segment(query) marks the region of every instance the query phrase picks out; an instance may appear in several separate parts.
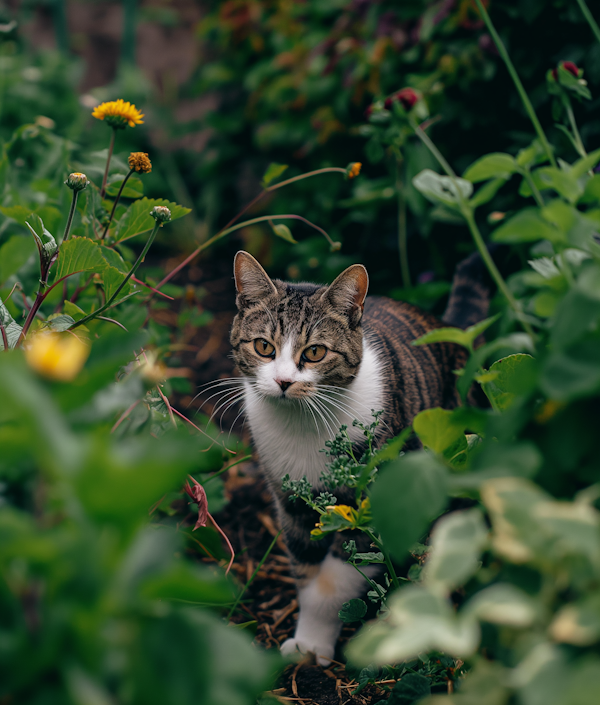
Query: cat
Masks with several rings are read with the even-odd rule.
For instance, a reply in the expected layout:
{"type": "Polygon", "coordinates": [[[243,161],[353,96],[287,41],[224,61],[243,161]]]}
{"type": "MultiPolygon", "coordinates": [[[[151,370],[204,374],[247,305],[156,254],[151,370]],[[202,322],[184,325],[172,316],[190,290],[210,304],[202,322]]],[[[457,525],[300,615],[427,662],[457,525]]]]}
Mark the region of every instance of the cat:
{"type": "MultiPolygon", "coordinates": [[[[377,438],[378,444],[398,434],[421,410],[439,406],[450,410],[460,403],[453,371],[464,366],[468,355],[462,347],[447,343],[415,347],[410,342],[442,324],[465,327],[485,318],[490,295],[477,254],[464,261],[457,269],[443,322],[414,306],[382,297],[367,297],[369,279],[366,268],[359,263],[349,267],[329,286],[273,280],[249,253],[238,251],[234,261],[237,312],[230,334],[234,362],[242,376],[244,409],[263,472],[272,493],[296,580],[300,612],[294,636],[281,644],[281,653],[313,652],[323,666],[333,658],[341,624],[337,614],[344,602],[362,595],[367,587],[364,579],[347,561],[341,544],[348,538],[339,533],[319,541],[309,540],[318,515],[302,502],[291,503],[281,487],[284,475],[297,480],[305,477],[318,489],[327,458],[321,451],[343,423],[347,425],[351,440],[359,445],[365,436],[351,423],[355,418],[366,425],[372,422],[372,411],[383,410],[377,438]]],[[[420,448],[419,440],[413,435],[405,449],[420,448]]],[[[352,503],[342,490],[336,493],[339,503],[352,503]]],[[[372,565],[364,570],[371,576],[379,569],[372,565]]],[[[369,550],[368,543],[358,549],[369,550]]]]}

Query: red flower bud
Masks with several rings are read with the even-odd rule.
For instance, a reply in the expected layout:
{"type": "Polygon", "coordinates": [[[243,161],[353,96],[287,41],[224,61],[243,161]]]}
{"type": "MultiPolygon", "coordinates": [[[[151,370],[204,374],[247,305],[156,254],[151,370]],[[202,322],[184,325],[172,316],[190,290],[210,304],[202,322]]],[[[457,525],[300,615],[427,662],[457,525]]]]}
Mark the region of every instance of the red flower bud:
{"type": "Polygon", "coordinates": [[[563,68],[571,73],[574,77],[578,78],[579,74],[579,70],[577,66],[573,62],[567,61],[566,61],[562,63],[563,68]]]}
{"type": "Polygon", "coordinates": [[[390,96],[385,100],[384,105],[385,109],[390,110],[394,101],[398,101],[402,104],[403,108],[408,111],[414,106],[419,99],[418,94],[411,88],[404,88],[390,96]]]}
{"type": "Polygon", "coordinates": [[[208,518],[208,506],[206,494],[204,488],[194,478],[190,476],[194,485],[190,486],[189,481],[187,481],[183,489],[194,502],[198,504],[198,517],[194,529],[206,526],[208,518]]]}

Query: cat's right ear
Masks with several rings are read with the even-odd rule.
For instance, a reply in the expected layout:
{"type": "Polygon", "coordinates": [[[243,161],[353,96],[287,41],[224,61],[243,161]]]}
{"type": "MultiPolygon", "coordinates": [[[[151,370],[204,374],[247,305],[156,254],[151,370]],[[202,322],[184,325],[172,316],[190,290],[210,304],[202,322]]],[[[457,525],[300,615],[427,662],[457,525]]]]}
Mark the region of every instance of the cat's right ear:
{"type": "Polygon", "coordinates": [[[237,300],[238,308],[260,301],[266,297],[277,293],[277,289],[258,261],[248,253],[244,251],[238,251],[234,260],[234,272],[235,284],[238,295],[237,300]]]}

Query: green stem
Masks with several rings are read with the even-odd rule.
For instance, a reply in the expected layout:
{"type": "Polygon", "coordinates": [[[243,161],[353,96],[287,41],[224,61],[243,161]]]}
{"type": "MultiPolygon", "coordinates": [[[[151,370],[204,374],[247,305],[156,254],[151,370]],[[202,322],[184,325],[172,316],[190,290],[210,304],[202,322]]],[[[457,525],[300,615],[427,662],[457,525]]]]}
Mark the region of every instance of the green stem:
{"type": "Polygon", "coordinates": [[[73,194],[71,206],[63,237],[62,242],[65,242],[68,238],[72,224],[73,219],[79,192],[78,190],[73,190],[73,194]]]}
{"type": "Polygon", "coordinates": [[[400,584],[391,560],[389,555],[383,546],[381,541],[368,529],[363,529],[364,532],[370,539],[378,548],[383,555],[385,562],[391,581],[395,588],[399,588],[400,584]]]}
{"type": "Polygon", "coordinates": [[[263,565],[277,541],[283,530],[280,530],[274,538],[267,550],[248,581],[247,581],[230,610],[227,616],[227,621],[229,621],[245,592],[254,579],[256,575],[263,565]]]}
{"type": "Polygon", "coordinates": [[[598,25],[594,19],[591,13],[584,0],[577,0],[582,13],[589,24],[597,40],[600,42],[600,29],[598,25]]]}
{"type": "Polygon", "coordinates": [[[120,199],[121,195],[128,180],[135,170],[131,169],[125,177],[118,192],[111,211],[109,219],[106,225],[102,235],[100,239],[104,240],[114,216],[115,211],[120,199]]]}
{"type": "Polygon", "coordinates": [[[514,297],[496,266],[485,244],[477,225],[471,208],[463,201],[462,213],[466,220],[473,239],[482,258],[489,272],[499,289],[503,294],[516,315],[521,324],[533,341],[535,341],[535,337],[534,332],[529,323],[524,316],[518,301],[514,297]]]}
{"type": "Polygon", "coordinates": [[[247,460],[252,458],[251,453],[230,464],[218,471],[202,482],[203,486],[205,486],[212,480],[218,477],[226,472],[230,469],[239,464],[247,460]]]}
{"type": "Polygon", "coordinates": [[[472,209],[462,196],[455,173],[429,137],[413,120],[411,124],[417,135],[429,149],[436,158],[448,176],[453,179],[457,198],[459,202],[461,212],[466,221],[477,248],[489,272],[499,289],[503,294],[527,333],[535,340],[533,329],[523,316],[520,305],[513,296],[491,257],[475,221],[472,209]]]}
{"type": "Polygon", "coordinates": [[[150,248],[160,225],[157,221],[144,248],[131,269],[114,293],[101,307],[87,316],[77,321],[68,329],[71,330],[83,324],[99,315],[110,307],[129,280],[135,273],[140,265],[144,260],[147,253],[150,248]]]}
{"type": "Polygon", "coordinates": [[[540,208],[544,208],[545,204],[544,200],[534,181],[528,168],[525,167],[522,173],[527,181],[531,189],[533,197],[540,208]]]}
{"type": "Polygon", "coordinates": [[[116,128],[112,128],[112,132],[111,139],[108,152],[106,165],[101,188],[100,192],[100,196],[102,199],[105,197],[106,189],[107,178],[108,178],[109,167],[113,152],[114,148],[116,133],[116,128]]]}
{"type": "Polygon", "coordinates": [[[403,160],[399,158],[396,161],[396,186],[398,206],[398,242],[401,273],[402,277],[403,287],[407,288],[411,287],[411,282],[407,246],[407,219],[406,200],[404,192],[403,175],[403,160]]]}
{"type": "Polygon", "coordinates": [[[501,56],[516,87],[526,111],[543,146],[549,160],[555,168],[557,165],[552,150],[532,105],[505,47],[492,22],[481,0],[475,0],[480,13],[492,37],[501,56]]]}
{"type": "Polygon", "coordinates": [[[577,127],[570,100],[563,92],[562,95],[562,101],[566,111],[573,135],[574,140],[577,150],[581,157],[586,157],[587,153],[585,149],[577,127]]]}

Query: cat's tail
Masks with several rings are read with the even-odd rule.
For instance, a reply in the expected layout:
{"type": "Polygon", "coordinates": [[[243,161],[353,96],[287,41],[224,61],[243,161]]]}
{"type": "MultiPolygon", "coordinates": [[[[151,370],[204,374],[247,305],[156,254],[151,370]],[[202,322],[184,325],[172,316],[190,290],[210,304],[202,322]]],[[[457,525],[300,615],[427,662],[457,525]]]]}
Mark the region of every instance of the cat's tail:
{"type": "MultiPolygon", "coordinates": [[[[441,320],[447,325],[464,329],[482,320],[487,316],[491,297],[495,286],[479,253],[475,252],[459,264],[456,269],[446,309],[441,320]]],[[[497,255],[500,248],[498,245],[490,245],[488,248],[492,256],[497,255]]]]}

